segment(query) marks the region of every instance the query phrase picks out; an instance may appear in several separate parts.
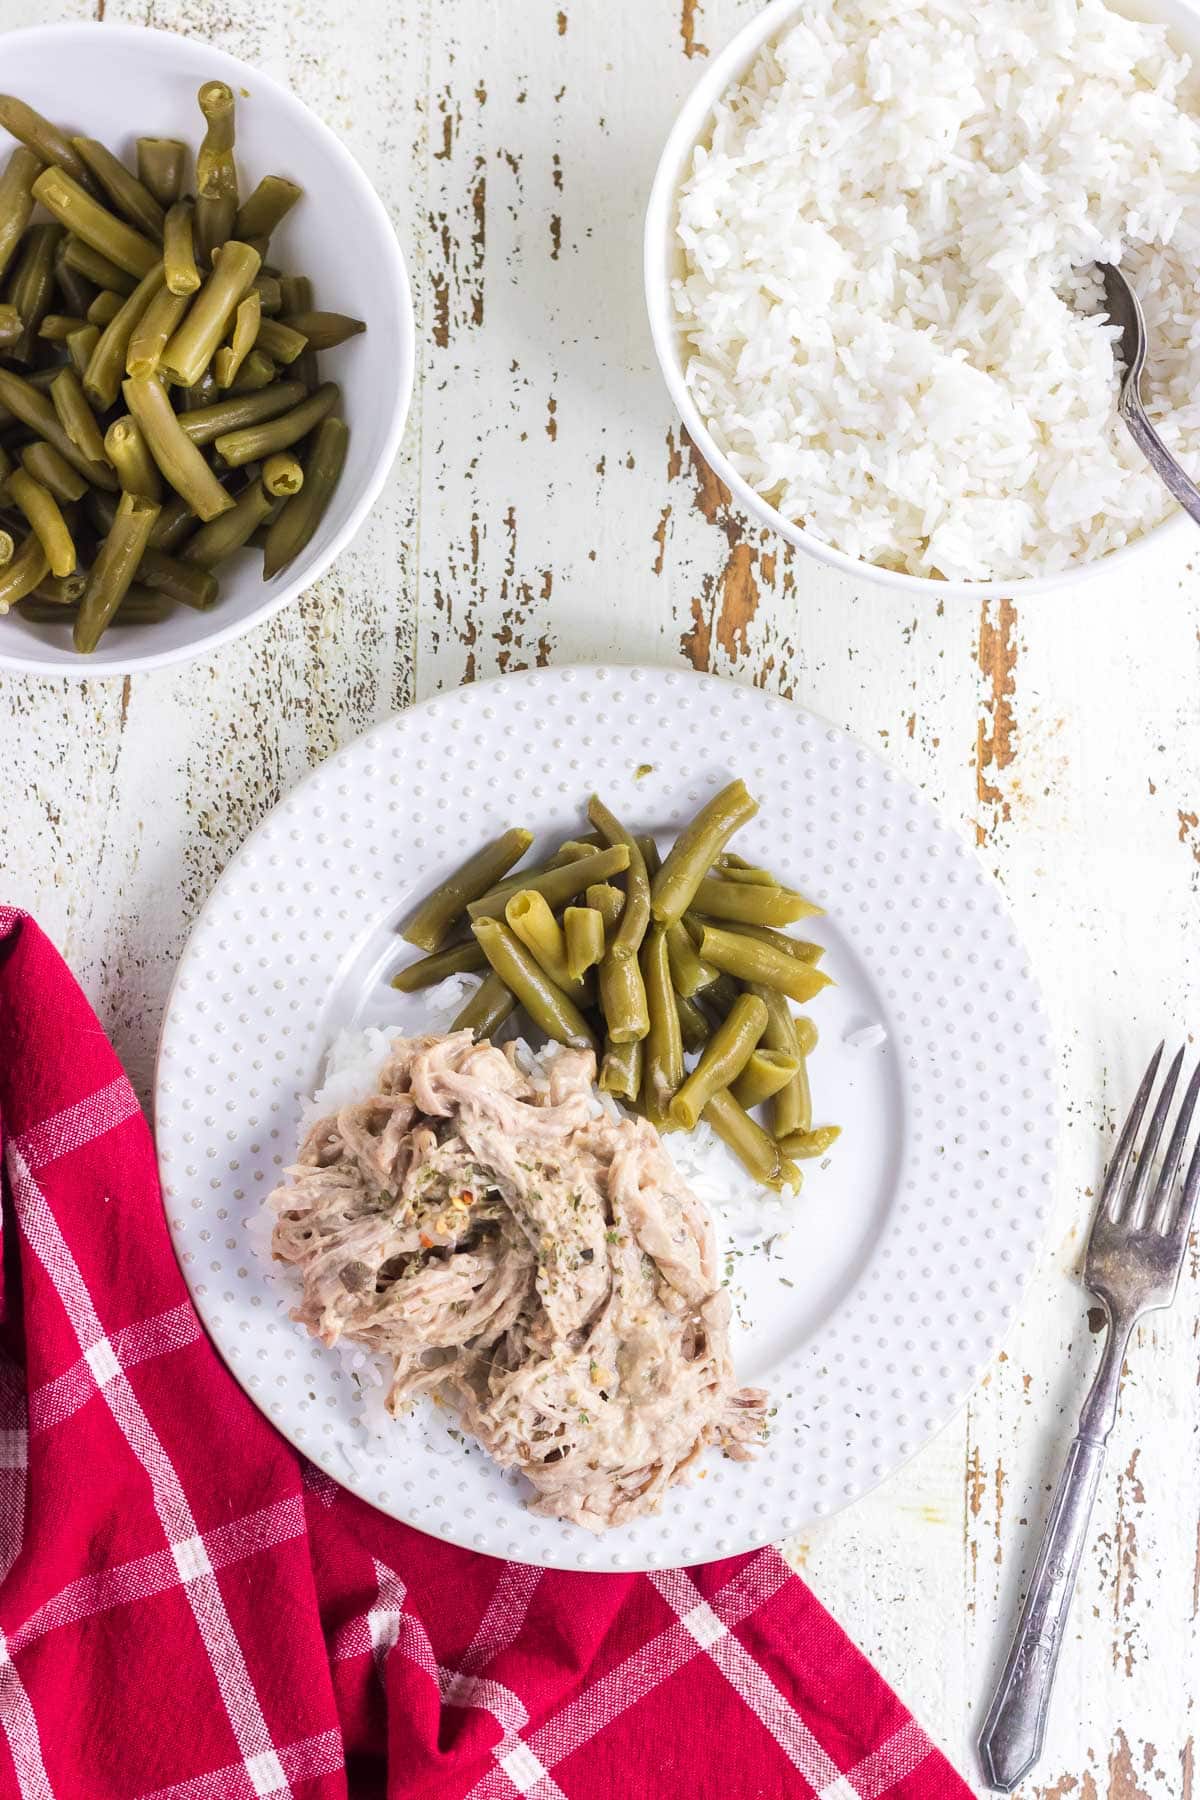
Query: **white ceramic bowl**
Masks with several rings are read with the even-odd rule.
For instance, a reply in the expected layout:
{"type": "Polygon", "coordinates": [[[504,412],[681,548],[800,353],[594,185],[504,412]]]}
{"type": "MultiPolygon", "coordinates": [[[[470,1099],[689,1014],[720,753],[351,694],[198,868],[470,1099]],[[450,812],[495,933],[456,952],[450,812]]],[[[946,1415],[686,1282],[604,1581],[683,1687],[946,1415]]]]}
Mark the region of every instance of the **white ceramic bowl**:
{"type": "MultiPolygon", "coordinates": [[[[673,401],[694,443],[745,510],[814,558],[855,578],[865,578],[913,594],[978,598],[1028,595],[1070,585],[1091,574],[1127,566],[1150,543],[1161,544],[1166,534],[1187,528],[1187,518],[1178,511],[1145,535],[1104,558],[1051,574],[1000,581],[940,580],[882,568],[835,549],[785,517],[761,497],[734,468],[714,440],[697,407],[685,377],[685,344],[677,326],[670,285],[683,271],[684,259],[675,237],[677,192],[690,170],[693,148],[710,137],[712,110],[721,94],[744,75],[763,46],[804,11],[805,0],[771,0],[708,66],[682,107],[663,150],[649,198],[644,237],[644,274],[646,301],[655,351],[673,401]]],[[[1114,9],[1130,17],[1167,24],[1175,44],[1200,64],[1200,14],[1190,0],[1108,0],[1114,9]]]]}
{"type": "MultiPolygon", "coordinates": [[[[304,188],[304,197],[272,239],[271,260],[312,277],[317,306],[366,318],[367,332],[321,358],[322,375],[343,387],[342,411],[351,429],[346,465],[331,507],[301,558],[269,582],[262,580],[261,556],[247,551],[221,571],[222,596],[210,614],[179,607],[161,624],[112,629],[89,658],[75,655],[62,628],[29,624],[14,611],[0,621],[0,666],[33,674],[114,675],[161,666],[210,652],[276,612],[315,581],[361,526],[382,486],[399,446],[411,395],[415,337],[409,281],[392,222],[361,168],[335,135],[292,94],[250,65],[194,40],[155,30],[118,24],[78,23],[13,32],[0,38],[1,85],[75,132],[91,134],[132,163],[134,138],[144,134],[178,136],[196,146],[204,133],[195,93],[205,79],[225,79],[238,94],[238,163],[244,192],[267,173],[286,174],[304,188]]],[[[0,156],[6,157],[12,141],[0,130],[0,156]]]]}

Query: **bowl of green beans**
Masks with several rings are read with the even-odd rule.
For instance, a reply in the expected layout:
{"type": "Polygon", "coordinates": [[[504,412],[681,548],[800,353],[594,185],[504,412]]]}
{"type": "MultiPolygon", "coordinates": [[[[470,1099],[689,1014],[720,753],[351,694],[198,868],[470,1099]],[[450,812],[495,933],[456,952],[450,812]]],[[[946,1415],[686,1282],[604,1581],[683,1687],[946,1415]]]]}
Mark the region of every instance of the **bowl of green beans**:
{"type": "Polygon", "coordinates": [[[275,613],[315,581],[357,532],[381,492],[400,443],[411,395],[415,338],[409,281],[392,222],[362,169],[333,133],[292,94],[250,66],[193,40],[136,27],[82,23],[5,34],[0,99],[0,667],[37,674],[123,675],[209,653],[275,613]]]}

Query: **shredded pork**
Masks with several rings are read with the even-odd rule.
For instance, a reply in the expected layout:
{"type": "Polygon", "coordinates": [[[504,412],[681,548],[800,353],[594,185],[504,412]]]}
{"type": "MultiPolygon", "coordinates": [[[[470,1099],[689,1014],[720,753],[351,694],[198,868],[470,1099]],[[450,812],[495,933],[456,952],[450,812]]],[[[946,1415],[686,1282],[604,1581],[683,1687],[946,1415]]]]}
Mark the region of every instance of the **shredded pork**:
{"type": "Polygon", "coordinates": [[[513,1053],[459,1034],[394,1041],[374,1096],[314,1125],[285,1184],[273,1194],[275,1256],[299,1269],[304,1291],[293,1317],[329,1346],[344,1337],[392,1357],[393,1378],[387,1401],[393,1413],[422,1392],[435,1391],[458,1408],[463,1422],[501,1466],[518,1468],[533,1485],[533,1510],[599,1530],[654,1510],[710,1444],[744,1460],[762,1431],[765,1394],[736,1387],[729,1346],[729,1299],[719,1285],[712,1220],[678,1175],[648,1122],[599,1113],[593,1094],[594,1060],[589,1053],[559,1051],[543,1092],[519,1070],[513,1053]]]}

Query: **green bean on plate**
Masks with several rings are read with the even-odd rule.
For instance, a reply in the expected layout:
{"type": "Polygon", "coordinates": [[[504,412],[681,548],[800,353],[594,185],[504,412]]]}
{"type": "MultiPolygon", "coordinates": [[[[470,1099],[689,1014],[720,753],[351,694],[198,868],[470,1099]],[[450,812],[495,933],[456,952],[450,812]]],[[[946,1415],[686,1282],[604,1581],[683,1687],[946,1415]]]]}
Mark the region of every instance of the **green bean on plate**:
{"type": "Polygon", "coordinates": [[[410,994],[453,976],[482,977],[451,1027],[482,1038],[532,1027],[548,1039],[597,1053],[599,1089],[667,1133],[709,1127],[760,1184],[776,1193],[800,1187],[800,1162],[824,1157],[839,1135],[836,1125],[814,1125],[808,1063],[818,1038],[811,1019],[793,1012],[790,1002],[809,1003],[832,981],[817,965],[825,946],[792,935],[788,926],[821,913],[791,882],[729,850],[730,839],[759,809],[737,779],[716,793],[663,851],[657,837],[621,818],[596,794],[587,802],[588,829],[534,854],[531,830],[512,826],[476,850],[402,918],[399,932],[423,954],[394,972],[392,986],[410,994]]]}
{"type": "Polygon", "coordinates": [[[151,623],[180,605],[219,606],[223,566],[235,555],[261,550],[264,580],[272,580],[300,556],[319,528],[343,473],[349,441],[338,385],[317,373],[317,357],[341,350],[367,328],[362,320],[326,309],[306,273],[287,270],[284,243],[267,245],[304,194],[284,170],[259,171],[245,184],[237,160],[237,94],[219,79],[200,86],[194,125],[181,118],[179,136],[130,136],[127,157],[86,133],[81,120],[44,117],[17,96],[0,94],[0,489],[7,554],[0,569],[0,613],[17,606],[28,621],[69,632],[76,650],[88,655],[111,623],[151,623]],[[82,583],[72,602],[43,591],[46,580],[82,583]]]}

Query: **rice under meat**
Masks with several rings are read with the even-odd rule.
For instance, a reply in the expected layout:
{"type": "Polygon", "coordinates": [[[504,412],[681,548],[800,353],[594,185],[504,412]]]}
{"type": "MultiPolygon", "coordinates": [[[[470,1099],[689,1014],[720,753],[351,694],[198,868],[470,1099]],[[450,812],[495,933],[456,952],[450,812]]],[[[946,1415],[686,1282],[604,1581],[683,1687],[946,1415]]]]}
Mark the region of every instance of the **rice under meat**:
{"type": "Polygon", "coordinates": [[[1190,59],[1171,50],[1164,27],[1134,22],[1090,0],[805,0],[795,22],[721,99],[679,198],[678,231],[687,271],[673,286],[690,390],[717,443],[746,481],[790,519],[854,557],[927,576],[996,580],[1053,571],[1107,554],[1161,521],[1174,506],[1117,419],[1113,340],[1093,262],[1121,262],[1146,311],[1151,350],[1143,391],[1162,438],[1195,474],[1200,458],[1200,133],[1190,59]]]}
{"type": "Polygon", "coordinates": [[[391,1409],[433,1390],[455,1403],[465,1425],[502,1466],[518,1468],[534,1486],[533,1510],[600,1530],[653,1509],[710,1444],[743,1459],[762,1430],[765,1395],[736,1386],[729,1346],[730,1303],[718,1280],[713,1220],[675,1172],[655,1130],[641,1118],[615,1118],[595,1101],[592,1054],[562,1050],[546,1063],[548,1081],[536,1084],[518,1066],[518,1046],[500,1049],[460,1031],[446,1037],[396,1038],[371,1093],[313,1124],[285,1184],[273,1194],[275,1256],[297,1267],[304,1287],[294,1317],[328,1345],[349,1339],[392,1358],[391,1409]]]}

